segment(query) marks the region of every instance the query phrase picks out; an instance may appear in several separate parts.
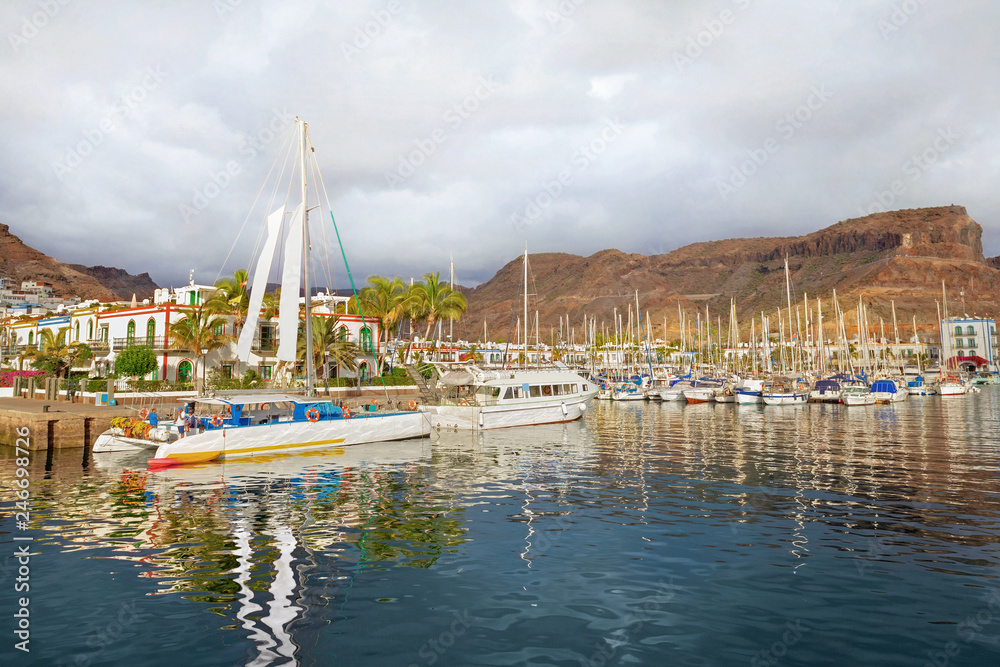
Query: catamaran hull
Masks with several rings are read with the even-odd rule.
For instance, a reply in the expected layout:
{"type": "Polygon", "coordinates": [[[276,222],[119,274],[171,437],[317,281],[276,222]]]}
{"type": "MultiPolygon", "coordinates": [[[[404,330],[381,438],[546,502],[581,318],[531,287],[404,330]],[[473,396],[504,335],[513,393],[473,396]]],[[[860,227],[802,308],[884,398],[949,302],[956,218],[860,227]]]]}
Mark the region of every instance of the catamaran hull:
{"type": "Polygon", "coordinates": [[[314,422],[284,422],[211,430],[162,445],[156,450],[155,459],[171,459],[180,464],[206,461],[310,451],[368,443],[398,440],[428,436],[430,432],[430,423],[427,413],[419,411],[374,415],[361,415],[348,419],[333,419],[314,422]]]}
{"type": "Polygon", "coordinates": [[[595,394],[590,394],[556,402],[554,401],[487,406],[465,406],[447,405],[427,407],[430,425],[436,429],[456,428],[466,430],[483,430],[574,421],[582,417],[586,409],[586,403],[595,394]]]}

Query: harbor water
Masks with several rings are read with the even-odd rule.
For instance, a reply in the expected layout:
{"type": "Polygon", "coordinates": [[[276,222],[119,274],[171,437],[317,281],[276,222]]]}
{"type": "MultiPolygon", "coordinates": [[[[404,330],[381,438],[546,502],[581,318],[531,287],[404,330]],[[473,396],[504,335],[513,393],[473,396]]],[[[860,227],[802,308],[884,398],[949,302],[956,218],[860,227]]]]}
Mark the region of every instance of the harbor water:
{"type": "Polygon", "coordinates": [[[441,431],[424,440],[149,472],[142,456],[85,456],[80,449],[31,453],[28,461],[4,447],[0,497],[1,665],[567,665],[1000,665],[1000,387],[962,398],[927,397],[885,406],[810,405],[785,407],[594,401],[579,422],[477,433],[441,431]]]}

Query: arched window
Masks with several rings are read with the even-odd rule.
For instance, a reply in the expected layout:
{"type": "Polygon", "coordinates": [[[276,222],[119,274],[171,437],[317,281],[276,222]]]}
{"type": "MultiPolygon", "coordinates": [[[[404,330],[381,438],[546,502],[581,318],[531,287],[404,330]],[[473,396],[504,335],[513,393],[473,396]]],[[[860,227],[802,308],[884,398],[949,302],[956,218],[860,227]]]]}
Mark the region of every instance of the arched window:
{"type": "Polygon", "coordinates": [[[80,324],[78,320],[75,324],[74,329],[74,341],[76,342],[80,341],[80,324]]]}
{"type": "Polygon", "coordinates": [[[133,345],[135,340],[135,334],[136,326],[134,320],[129,320],[127,327],[127,333],[126,337],[128,345],[133,345]]]}
{"type": "Polygon", "coordinates": [[[373,349],[371,331],[368,327],[363,327],[360,332],[362,350],[367,354],[371,354],[373,349]]]}
{"type": "Polygon", "coordinates": [[[968,325],[966,329],[966,334],[972,336],[970,335],[975,335],[975,329],[972,325],[968,325]]]}
{"type": "Polygon", "coordinates": [[[963,334],[962,327],[960,326],[956,326],[955,329],[955,335],[957,335],[959,336],[963,334]]]}
{"type": "Polygon", "coordinates": [[[29,330],[28,335],[27,344],[29,345],[33,345],[34,343],[34,332],[29,330]]]}
{"type": "Polygon", "coordinates": [[[177,382],[186,383],[191,381],[193,367],[191,362],[185,359],[178,364],[177,371],[177,382]]]}
{"type": "Polygon", "coordinates": [[[93,340],[94,334],[94,324],[93,320],[88,320],[88,329],[87,340],[93,340]]]}
{"type": "Polygon", "coordinates": [[[148,319],[146,327],[146,332],[147,344],[152,345],[155,335],[155,331],[156,325],[155,321],[152,317],[148,319]]]}
{"type": "Polygon", "coordinates": [[[346,325],[342,325],[338,330],[337,338],[341,341],[350,341],[350,331],[346,325]]]}

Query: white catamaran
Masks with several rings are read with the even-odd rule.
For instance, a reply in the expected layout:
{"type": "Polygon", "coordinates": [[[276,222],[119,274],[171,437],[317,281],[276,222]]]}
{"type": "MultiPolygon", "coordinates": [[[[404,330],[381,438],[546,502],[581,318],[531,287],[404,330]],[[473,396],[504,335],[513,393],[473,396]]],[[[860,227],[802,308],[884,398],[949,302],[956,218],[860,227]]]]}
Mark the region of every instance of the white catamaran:
{"type": "MultiPolygon", "coordinates": [[[[305,353],[307,388],[305,396],[251,394],[239,396],[194,399],[195,412],[209,413],[202,420],[203,430],[159,446],[150,464],[165,466],[289,452],[298,452],[366,443],[421,437],[430,434],[428,415],[421,411],[365,413],[354,415],[329,401],[315,397],[313,355],[305,353]]],[[[241,331],[237,346],[237,358],[248,360],[262,305],[264,293],[276,248],[283,243],[284,251],[278,321],[279,341],[277,359],[295,363],[299,321],[299,295],[301,283],[305,283],[305,340],[313,341],[309,267],[307,254],[309,247],[307,188],[306,180],[309,145],[307,124],[296,118],[299,132],[299,150],[302,200],[287,223],[285,205],[272,213],[267,218],[267,237],[253,274],[247,321],[241,331]]]]}

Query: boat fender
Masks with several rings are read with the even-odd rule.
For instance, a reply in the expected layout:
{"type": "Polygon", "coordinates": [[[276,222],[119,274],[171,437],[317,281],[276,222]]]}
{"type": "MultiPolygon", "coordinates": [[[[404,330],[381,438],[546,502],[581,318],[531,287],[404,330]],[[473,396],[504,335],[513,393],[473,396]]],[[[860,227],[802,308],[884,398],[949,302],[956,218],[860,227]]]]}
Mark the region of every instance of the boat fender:
{"type": "MultiPolygon", "coordinates": [[[[307,420],[311,422],[315,422],[319,420],[320,414],[317,408],[313,407],[307,410],[305,414],[307,420]]],[[[344,407],[345,417],[349,416],[348,409],[344,407]]]]}
{"type": "Polygon", "coordinates": [[[561,408],[564,415],[564,416],[568,416],[568,409],[565,403],[561,403],[561,408]]]}
{"type": "Polygon", "coordinates": [[[583,412],[586,410],[586,405],[582,403],[580,404],[579,405],[579,409],[582,413],[583,412]]]}
{"type": "Polygon", "coordinates": [[[352,418],[351,417],[351,412],[349,408],[345,406],[342,409],[343,418],[348,419],[352,418]]]}

